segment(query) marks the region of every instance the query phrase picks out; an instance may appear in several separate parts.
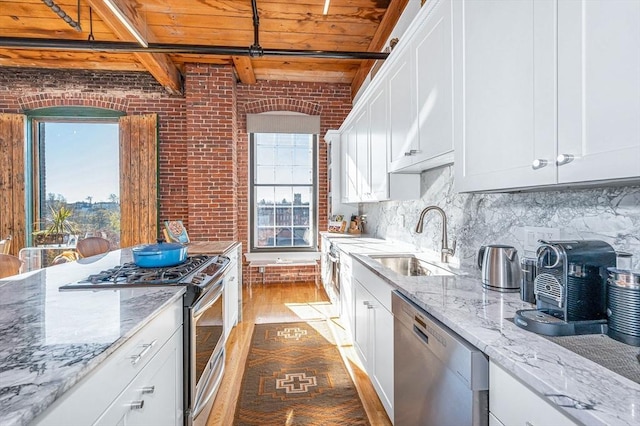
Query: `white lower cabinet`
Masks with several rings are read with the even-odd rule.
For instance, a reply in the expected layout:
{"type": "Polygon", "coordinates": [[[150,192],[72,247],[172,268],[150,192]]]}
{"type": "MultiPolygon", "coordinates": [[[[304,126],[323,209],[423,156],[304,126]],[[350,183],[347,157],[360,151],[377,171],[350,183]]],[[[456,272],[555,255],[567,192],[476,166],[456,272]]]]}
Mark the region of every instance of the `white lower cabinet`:
{"type": "Polygon", "coordinates": [[[98,424],[121,425],[183,425],[183,356],[182,297],[173,304],[167,307],[105,359],[101,364],[64,394],[32,423],[41,426],[49,425],[82,426],[98,424]]]}
{"type": "Polygon", "coordinates": [[[394,381],[393,316],[390,309],[392,287],[359,263],[353,262],[354,312],[353,337],[356,351],[390,419],[394,419],[394,399],[393,395],[394,381]]]}
{"type": "Polygon", "coordinates": [[[499,425],[543,426],[547,425],[560,426],[568,426],[576,424],[537,394],[519,381],[494,362],[490,362],[489,378],[490,388],[489,393],[490,425],[499,425]]]}
{"type": "Polygon", "coordinates": [[[182,405],[182,387],[180,370],[182,370],[182,331],[177,331],[172,338],[156,355],[136,378],[129,385],[95,423],[97,425],[125,425],[129,426],[166,425],[181,425],[183,420],[182,405]]]}
{"type": "Polygon", "coordinates": [[[240,255],[241,246],[224,253],[225,256],[229,257],[230,261],[225,279],[224,288],[224,323],[225,343],[228,338],[231,331],[238,322],[239,314],[239,293],[241,286],[241,273],[239,269],[239,264],[238,259],[240,255]]]}

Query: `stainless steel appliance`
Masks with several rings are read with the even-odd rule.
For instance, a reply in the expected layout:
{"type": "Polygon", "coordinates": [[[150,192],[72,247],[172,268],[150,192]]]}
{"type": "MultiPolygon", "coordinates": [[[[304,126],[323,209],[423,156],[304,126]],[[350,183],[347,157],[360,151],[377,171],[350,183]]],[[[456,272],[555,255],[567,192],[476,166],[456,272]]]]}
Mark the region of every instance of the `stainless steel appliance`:
{"type": "Polygon", "coordinates": [[[521,327],[542,334],[554,336],[601,333],[605,332],[606,318],[606,288],[607,268],[615,266],[616,254],[612,247],[603,241],[591,240],[581,241],[542,241],[537,251],[537,273],[534,290],[536,298],[536,310],[517,310],[514,322],[521,327]]]}
{"type": "Polygon", "coordinates": [[[431,425],[446,426],[473,425],[489,425],[488,393],[489,365],[487,356],[398,292],[393,292],[392,297],[392,310],[394,317],[394,425],[399,426],[431,425]]]}
{"type": "Polygon", "coordinates": [[[608,319],[607,330],[608,336],[624,343],[635,346],[640,346],[640,271],[633,271],[614,268],[609,268],[609,277],[607,281],[607,315],[608,319]]]}
{"type": "Polygon", "coordinates": [[[186,286],[186,291],[183,300],[184,342],[183,346],[184,372],[184,415],[185,425],[206,425],[208,413],[224,373],[224,319],[223,312],[224,278],[229,262],[227,256],[189,256],[186,261],[176,266],[156,268],[142,268],[132,262],[92,275],[81,281],[62,286],[61,290],[88,289],[92,290],[131,287],[168,286],[186,286]]]}
{"type": "Polygon", "coordinates": [[[521,266],[522,278],[520,288],[520,296],[523,301],[534,304],[536,303],[535,294],[535,279],[537,275],[537,259],[525,257],[521,261],[521,266]]]}
{"type": "Polygon", "coordinates": [[[504,292],[511,292],[518,291],[520,287],[521,273],[517,250],[514,247],[506,245],[487,245],[480,248],[478,254],[478,267],[482,269],[482,283],[484,288],[504,292]]]}

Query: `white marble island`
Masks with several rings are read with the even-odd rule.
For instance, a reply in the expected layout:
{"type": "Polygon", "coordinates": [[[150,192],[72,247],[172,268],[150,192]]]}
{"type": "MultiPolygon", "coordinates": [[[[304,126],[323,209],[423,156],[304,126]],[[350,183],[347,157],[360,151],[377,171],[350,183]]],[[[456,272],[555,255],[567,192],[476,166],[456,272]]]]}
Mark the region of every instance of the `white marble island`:
{"type": "Polygon", "coordinates": [[[332,242],[336,243],[357,262],[362,264],[483,352],[493,361],[517,378],[576,423],[588,425],[623,425],[628,426],[640,424],[640,384],[631,381],[538,335],[519,328],[511,320],[516,310],[533,308],[530,304],[521,301],[518,293],[503,293],[482,289],[478,269],[462,269],[463,275],[454,276],[408,277],[394,273],[367,255],[371,254],[411,252],[411,246],[382,240],[333,237],[332,242]]]}
{"type": "Polygon", "coordinates": [[[83,279],[89,275],[131,260],[130,250],[124,249],[91,258],[47,268],[0,281],[0,426],[29,424],[73,386],[99,366],[132,336],[167,307],[182,299],[183,287],[156,287],[93,291],[89,290],[60,291],[59,286],[83,279]]]}

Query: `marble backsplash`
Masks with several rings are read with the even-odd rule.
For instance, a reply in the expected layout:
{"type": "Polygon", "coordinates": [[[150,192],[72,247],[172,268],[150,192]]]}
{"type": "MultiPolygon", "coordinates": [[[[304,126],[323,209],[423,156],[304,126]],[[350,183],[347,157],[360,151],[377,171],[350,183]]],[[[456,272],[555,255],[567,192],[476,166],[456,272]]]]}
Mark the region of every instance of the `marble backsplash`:
{"type": "Polygon", "coordinates": [[[602,240],[612,245],[615,250],[633,253],[633,266],[640,270],[640,186],[626,186],[583,189],[564,189],[522,193],[480,194],[466,194],[456,193],[453,188],[454,174],[452,165],[421,173],[421,199],[408,201],[394,201],[360,204],[360,213],[367,215],[366,232],[381,238],[410,243],[423,250],[439,250],[442,223],[439,215],[430,213],[425,218],[423,234],[414,233],[421,209],[430,205],[437,205],[447,213],[449,246],[456,242],[456,256],[463,265],[475,265],[478,247],[488,244],[507,244],[516,247],[521,256],[531,253],[524,251],[524,226],[560,228],[560,239],[593,239],[602,240]]]}

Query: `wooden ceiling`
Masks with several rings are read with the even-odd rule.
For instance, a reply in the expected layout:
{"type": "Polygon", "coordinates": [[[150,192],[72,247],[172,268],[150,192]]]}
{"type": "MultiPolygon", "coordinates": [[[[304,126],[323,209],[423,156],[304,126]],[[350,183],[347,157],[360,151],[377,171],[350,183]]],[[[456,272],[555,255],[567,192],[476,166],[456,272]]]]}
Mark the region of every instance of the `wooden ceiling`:
{"type": "MultiPolygon", "coordinates": [[[[78,21],[79,6],[81,31],[73,28],[47,5],[51,0],[0,0],[0,66],[149,72],[169,93],[182,93],[182,73],[185,63],[234,64],[239,80],[249,85],[259,80],[275,80],[349,83],[354,95],[373,64],[373,60],[322,58],[291,56],[263,56],[180,53],[153,53],[122,51],[98,51],[43,47],[33,43],[28,47],[21,44],[22,39],[39,41],[52,39],[86,41],[92,36],[96,42],[137,42],[131,27],[135,29],[147,43],[236,47],[249,49],[254,43],[254,29],[252,0],[244,0],[53,0],[73,21],[78,21]],[[1,40],[6,37],[17,38],[20,43],[7,46],[1,40]],[[130,24],[129,28],[118,17],[117,10],[130,24]],[[110,1],[116,10],[106,5],[110,1]]],[[[325,0],[255,0],[259,16],[259,45],[265,49],[355,52],[380,52],[409,0],[331,0],[327,15],[322,14],[325,0]]]]}

